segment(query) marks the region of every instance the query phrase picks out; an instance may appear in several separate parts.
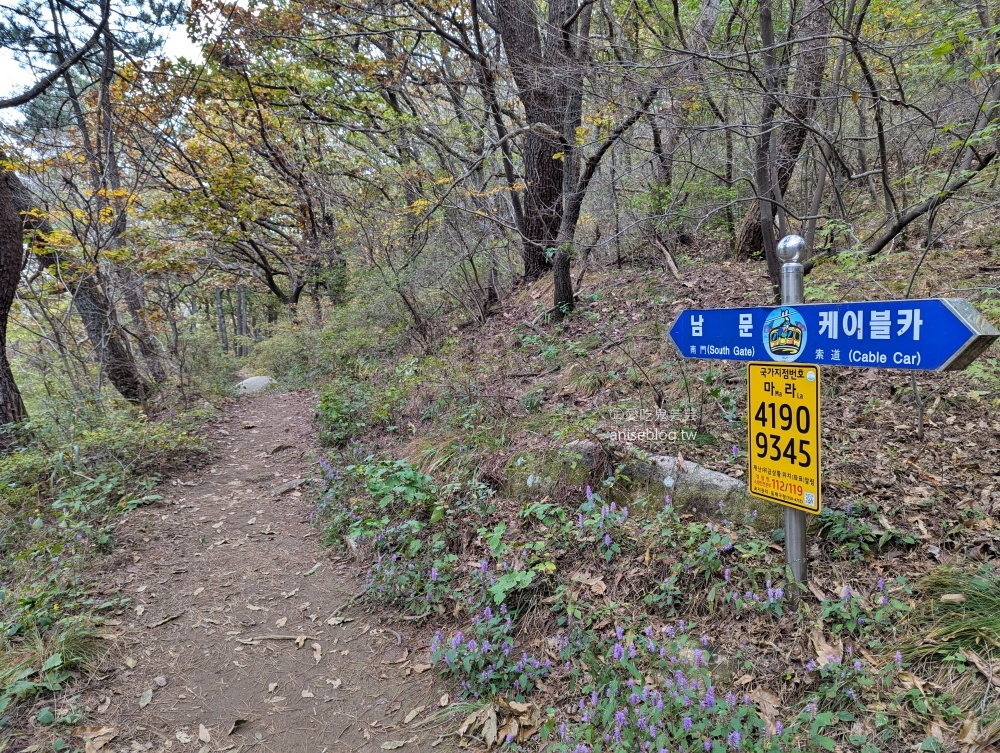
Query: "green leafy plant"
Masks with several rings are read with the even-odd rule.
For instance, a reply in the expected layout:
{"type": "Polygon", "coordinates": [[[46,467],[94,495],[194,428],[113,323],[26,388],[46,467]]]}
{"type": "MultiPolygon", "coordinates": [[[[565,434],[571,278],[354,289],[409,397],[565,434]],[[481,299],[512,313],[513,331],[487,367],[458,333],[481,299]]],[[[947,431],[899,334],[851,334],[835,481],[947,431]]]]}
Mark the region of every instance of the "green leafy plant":
{"type": "Polygon", "coordinates": [[[709,671],[711,655],[706,638],[698,639],[691,634],[693,626],[680,623],[678,628],[669,626],[659,633],[650,627],[637,634],[616,625],[614,637],[584,643],[583,663],[593,671],[580,685],[581,696],[570,719],[550,728],[550,749],[564,753],[597,750],[622,751],[661,750],[736,751],[784,751],[783,743],[791,740],[791,733],[783,730],[768,735],[766,723],[748,697],[718,690],[709,671]]]}
{"type": "Polygon", "coordinates": [[[621,529],[628,517],[629,511],[627,507],[619,508],[614,501],[607,505],[600,495],[592,491],[589,485],[585,489],[586,499],[581,506],[578,513],[578,537],[580,541],[596,544],[604,559],[609,562],[622,551],[621,544],[623,537],[621,529]]]}
{"type": "Polygon", "coordinates": [[[342,446],[365,429],[367,422],[368,400],[360,384],[350,380],[342,380],[327,387],[322,394],[316,408],[316,417],[320,425],[319,438],[324,445],[337,447],[342,446]]]}
{"type": "Polygon", "coordinates": [[[851,503],[840,509],[830,507],[824,508],[818,517],[818,530],[821,537],[830,544],[834,554],[838,556],[852,558],[861,558],[871,553],[880,551],[889,545],[902,546],[914,546],[917,539],[911,534],[900,532],[885,523],[879,527],[874,521],[885,520],[875,505],[870,503],[851,503]]]}
{"type": "Polygon", "coordinates": [[[542,661],[523,652],[519,654],[514,650],[516,626],[515,617],[502,602],[496,609],[488,605],[473,616],[471,626],[465,631],[458,631],[446,639],[439,630],[431,641],[431,662],[445,674],[457,679],[463,696],[475,698],[493,698],[501,695],[522,701],[549,673],[552,662],[548,659],[542,661]]]}

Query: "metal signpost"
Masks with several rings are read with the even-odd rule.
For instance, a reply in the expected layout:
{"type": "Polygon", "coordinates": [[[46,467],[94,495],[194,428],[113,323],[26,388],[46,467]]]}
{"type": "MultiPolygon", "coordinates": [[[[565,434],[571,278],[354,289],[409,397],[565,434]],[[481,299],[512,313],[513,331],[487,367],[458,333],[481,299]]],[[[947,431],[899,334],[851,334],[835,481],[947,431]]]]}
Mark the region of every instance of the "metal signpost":
{"type": "MultiPolygon", "coordinates": [[[[804,271],[803,264],[806,248],[806,241],[796,234],[782,238],[777,247],[777,255],[782,262],[781,275],[781,306],[792,306],[804,303],[804,271]]],[[[807,582],[807,530],[806,513],[799,509],[786,506],[784,510],[786,563],[791,570],[796,583],[801,584],[807,582]]],[[[802,351],[805,343],[800,340],[806,333],[804,327],[799,335],[799,346],[795,348],[797,322],[789,315],[787,323],[783,317],[779,322],[772,321],[765,324],[768,339],[764,349],[771,357],[780,356],[779,360],[795,360],[795,356],[802,351]]],[[[819,476],[817,463],[817,483],[819,476]]],[[[820,422],[817,414],[817,427],[820,422]]],[[[797,602],[797,593],[793,597],[797,602]]]]}
{"type": "Polygon", "coordinates": [[[820,365],[903,370],[951,371],[964,369],[984,352],[1000,333],[965,299],[931,299],[829,304],[803,302],[803,264],[807,243],[798,235],[784,237],[776,247],[781,267],[781,306],[773,307],[682,310],[669,333],[684,358],[747,361],[748,365],[748,489],[753,495],[785,505],[786,560],[797,584],[807,581],[806,514],[820,513],[820,365]]]}

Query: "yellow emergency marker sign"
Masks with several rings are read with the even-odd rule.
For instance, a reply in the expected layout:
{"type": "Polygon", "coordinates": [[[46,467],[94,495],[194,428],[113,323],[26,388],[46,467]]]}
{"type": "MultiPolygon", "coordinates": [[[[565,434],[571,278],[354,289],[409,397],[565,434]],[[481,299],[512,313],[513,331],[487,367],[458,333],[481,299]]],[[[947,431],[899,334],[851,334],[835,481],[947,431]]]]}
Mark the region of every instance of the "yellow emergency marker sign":
{"type": "Polygon", "coordinates": [[[748,424],[749,490],[752,495],[812,514],[821,512],[820,477],[820,368],[814,365],[751,362],[747,368],[748,400],[748,424]]]}

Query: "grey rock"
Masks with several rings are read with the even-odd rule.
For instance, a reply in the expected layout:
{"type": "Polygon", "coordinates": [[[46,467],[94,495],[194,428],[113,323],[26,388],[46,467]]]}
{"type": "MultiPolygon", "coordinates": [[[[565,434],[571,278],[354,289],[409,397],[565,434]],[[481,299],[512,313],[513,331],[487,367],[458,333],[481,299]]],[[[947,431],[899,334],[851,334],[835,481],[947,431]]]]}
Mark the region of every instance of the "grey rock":
{"type": "Polygon", "coordinates": [[[246,476],[243,480],[249,483],[260,483],[274,480],[276,475],[272,472],[268,472],[266,473],[258,473],[246,476]]]}
{"type": "MultiPolygon", "coordinates": [[[[741,520],[743,515],[752,515],[756,527],[764,530],[783,526],[783,511],[780,506],[749,496],[744,481],[672,455],[649,455],[633,447],[627,447],[623,473],[629,480],[629,495],[648,497],[653,505],[663,504],[667,495],[676,509],[692,512],[704,519],[720,519],[724,516],[734,520],[741,520]],[[720,513],[720,502],[724,503],[725,511],[720,513]]],[[[575,440],[558,449],[519,452],[512,456],[505,469],[507,493],[519,498],[533,499],[564,494],[575,488],[579,489],[596,470],[601,477],[611,470],[608,456],[600,444],[587,440],[575,440]]]]}
{"type": "Polygon", "coordinates": [[[677,508],[691,511],[705,517],[716,518],[720,516],[720,503],[724,503],[727,516],[732,518],[734,512],[753,515],[758,528],[774,528],[782,526],[782,511],[780,507],[752,497],[748,494],[746,485],[741,481],[726,474],[712,470],[686,459],[680,461],[677,456],[647,455],[632,462],[629,466],[629,472],[634,480],[644,481],[651,488],[661,489],[664,497],[669,496],[673,505],[677,508]]]}
{"type": "Polygon", "coordinates": [[[600,445],[586,440],[568,442],[564,447],[526,450],[513,454],[504,470],[507,493],[512,496],[527,499],[541,499],[547,496],[556,497],[582,492],[591,473],[607,460],[600,445]]]}
{"type": "Polygon", "coordinates": [[[307,479],[299,478],[300,479],[295,479],[279,486],[275,487],[271,492],[271,496],[279,496],[293,490],[306,483],[307,479]]]}
{"type": "Polygon", "coordinates": [[[242,381],[235,386],[235,391],[237,395],[250,394],[257,394],[274,388],[276,384],[275,380],[267,376],[253,376],[242,381]]]}

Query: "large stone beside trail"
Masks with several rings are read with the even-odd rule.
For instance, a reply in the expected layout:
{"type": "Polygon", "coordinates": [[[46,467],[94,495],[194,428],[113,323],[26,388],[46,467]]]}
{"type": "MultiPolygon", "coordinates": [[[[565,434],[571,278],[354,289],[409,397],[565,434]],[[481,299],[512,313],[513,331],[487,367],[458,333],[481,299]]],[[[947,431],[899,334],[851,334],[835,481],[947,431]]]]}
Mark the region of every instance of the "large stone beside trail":
{"type": "Polygon", "coordinates": [[[260,393],[273,388],[276,384],[275,380],[267,376],[254,376],[246,379],[237,384],[234,389],[237,395],[252,394],[260,393]]]}
{"type": "Polygon", "coordinates": [[[591,475],[601,464],[601,459],[606,457],[599,445],[588,441],[573,441],[562,447],[526,450],[513,454],[504,470],[506,492],[515,497],[537,500],[547,496],[558,497],[575,493],[581,494],[591,475]]]}
{"type": "Polygon", "coordinates": [[[673,455],[650,455],[631,447],[625,449],[624,458],[610,459],[601,445],[587,440],[577,440],[559,448],[519,452],[512,456],[505,470],[507,492],[513,496],[532,499],[578,493],[589,479],[602,478],[619,463],[628,481],[624,486],[617,487],[633,498],[646,498],[650,508],[665,504],[667,495],[676,509],[692,512],[703,518],[717,519],[723,516],[738,520],[743,515],[753,516],[759,528],[782,527],[782,511],[780,507],[749,496],[744,481],[673,455]],[[724,504],[724,512],[720,512],[720,502],[724,504]]]}
{"type": "Polygon", "coordinates": [[[672,456],[660,455],[649,455],[644,458],[638,458],[630,464],[634,477],[647,482],[651,485],[662,486],[665,494],[670,496],[676,506],[691,506],[697,509],[703,509],[707,503],[717,508],[719,502],[728,503],[746,494],[746,487],[743,482],[724,473],[712,470],[691,461],[672,456]]]}
{"type": "Polygon", "coordinates": [[[752,516],[757,527],[771,528],[782,526],[782,512],[778,506],[750,497],[745,483],[724,473],[712,470],[691,461],[676,456],[658,455],[646,455],[635,459],[628,464],[633,481],[645,482],[652,493],[653,489],[661,489],[664,499],[668,496],[675,507],[693,512],[705,517],[720,517],[720,502],[724,508],[726,518],[739,519],[740,514],[752,516]]]}

